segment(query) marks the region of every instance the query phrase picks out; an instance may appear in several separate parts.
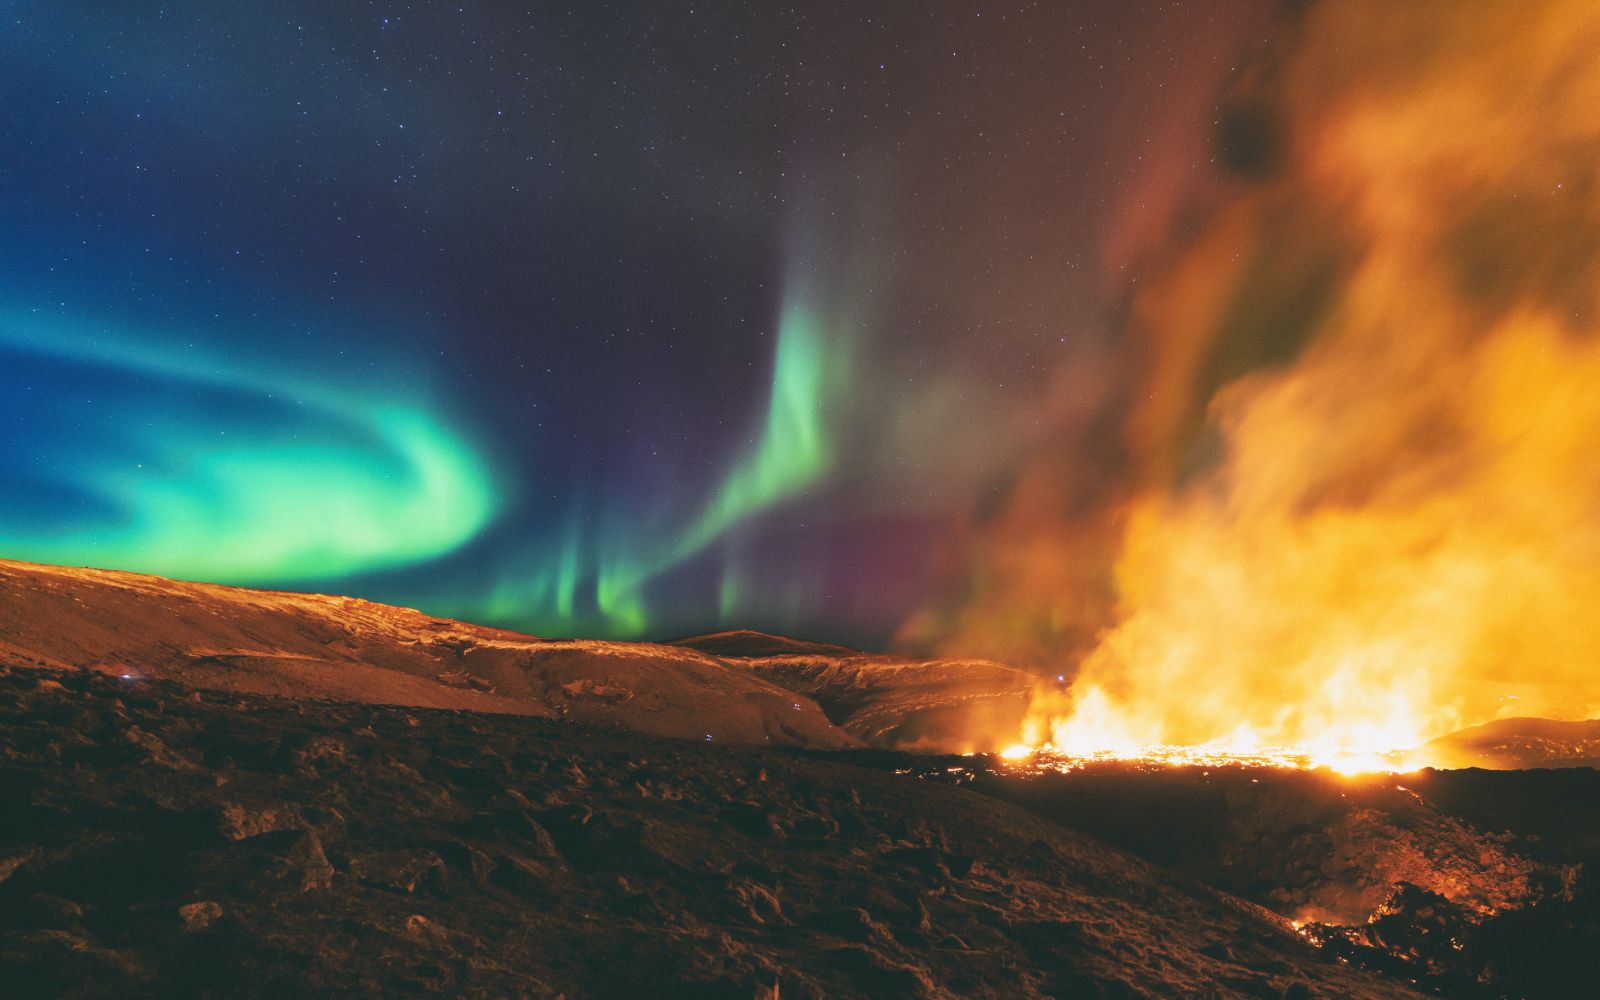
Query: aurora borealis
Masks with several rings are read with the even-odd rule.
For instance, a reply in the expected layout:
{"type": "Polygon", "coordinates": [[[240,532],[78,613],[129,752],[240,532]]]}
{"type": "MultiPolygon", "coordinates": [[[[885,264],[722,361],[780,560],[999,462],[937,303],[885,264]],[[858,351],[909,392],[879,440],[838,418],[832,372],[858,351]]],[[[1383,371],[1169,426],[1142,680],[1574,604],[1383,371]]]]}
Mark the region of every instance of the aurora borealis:
{"type": "Polygon", "coordinates": [[[35,491],[17,496],[2,544],[19,558],[136,567],[165,575],[256,582],[329,577],[436,556],[470,539],[493,514],[496,484],[471,443],[395,390],[338,383],[205,354],[196,345],[163,343],[158,335],[135,327],[81,325],[64,317],[33,314],[7,317],[1,335],[21,391],[12,397],[17,421],[42,435],[59,419],[65,454],[39,456],[35,491]],[[73,399],[62,415],[54,403],[88,380],[95,397],[73,399]]]}
{"type": "Polygon", "coordinates": [[[1214,96],[1265,21],[1259,6],[1146,3],[778,6],[759,4],[408,5],[338,2],[229,7],[174,3],[0,3],[0,427],[0,556],[231,583],[349,593],[542,633],[635,636],[744,625],[880,645],[951,587],[983,587],[982,574],[950,571],[972,523],[1019,488],[1037,453],[1079,441],[1118,395],[1118,316],[1136,262],[1168,231],[1186,191],[1209,176],[1214,96]]]}

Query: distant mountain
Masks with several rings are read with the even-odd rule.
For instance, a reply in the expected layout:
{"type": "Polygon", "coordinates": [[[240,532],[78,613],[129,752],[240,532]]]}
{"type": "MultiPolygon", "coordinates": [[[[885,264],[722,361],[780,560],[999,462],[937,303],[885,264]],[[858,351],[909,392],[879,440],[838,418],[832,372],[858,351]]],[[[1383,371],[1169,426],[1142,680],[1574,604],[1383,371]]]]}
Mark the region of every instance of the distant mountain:
{"type": "Polygon", "coordinates": [[[992,661],[972,659],[916,659],[866,653],[843,646],[805,641],[740,629],[687,638],[673,643],[739,662],[758,677],[816,700],[830,719],[851,734],[875,746],[958,753],[992,751],[1016,742],[1041,683],[1033,674],[992,661]]]}
{"type": "Polygon", "coordinates": [[[731,658],[757,658],[798,655],[833,657],[847,657],[860,655],[860,651],[846,646],[802,640],[745,629],[702,634],[671,641],[671,645],[686,647],[712,655],[731,658]]]}

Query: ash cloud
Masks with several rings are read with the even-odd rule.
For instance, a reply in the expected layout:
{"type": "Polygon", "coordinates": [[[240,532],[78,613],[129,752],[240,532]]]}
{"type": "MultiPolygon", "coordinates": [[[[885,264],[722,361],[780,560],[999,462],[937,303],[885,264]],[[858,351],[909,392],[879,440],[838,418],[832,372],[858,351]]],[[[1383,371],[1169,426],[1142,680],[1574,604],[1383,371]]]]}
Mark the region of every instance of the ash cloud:
{"type": "Polygon", "coordinates": [[[1581,717],[1600,703],[1590,672],[1600,644],[1582,624],[1600,597],[1600,458],[1591,445],[1600,429],[1600,345],[1592,335],[1600,278],[1600,64],[1600,13],[1586,3],[1555,1],[1523,5],[1327,3],[1287,13],[1268,51],[1235,81],[1219,115],[1219,178],[1138,272],[1119,320],[1123,393],[1060,446],[1024,465],[967,537],[965,569],[945,600],[906,625],[902,643],[952,653],[983,652],[1077,673],[1074,697],[1047,712],[1047,728],[1070,725],[1114,741],[1285,741],[1401,746],[1457,725],[1515,713],[1581,717]]]}

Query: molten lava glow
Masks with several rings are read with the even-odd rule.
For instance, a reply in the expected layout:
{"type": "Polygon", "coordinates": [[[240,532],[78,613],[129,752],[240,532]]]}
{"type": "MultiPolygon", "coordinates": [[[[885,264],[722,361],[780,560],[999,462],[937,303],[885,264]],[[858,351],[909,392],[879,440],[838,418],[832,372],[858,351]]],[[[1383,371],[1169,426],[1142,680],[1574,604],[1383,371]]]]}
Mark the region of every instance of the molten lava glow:
{"type": "Polygon", "coordinates": [[[1366,743],[1341,744],[1317,741],[1299,745],[1267,745],[1255,740],[1242,728],[1227,739],[1201,744],[1172,744],[1145,741],[1123,726],[1112,705],[1098,689],[1090,688],[1080,706],[1083,714],[1071,714],[1055,726],[1055,736],[1040,743],[1012,745],[999,753],[1001,760],[1033,770],[1069,771],[1095,763],[1127,762],[1154,767],[1225,766],[1276,767],[1305,770],[1324,769],[1346,776],[1373,773],[1406,773],[1431,764],[1424,751],[1416,749],[1413,737],[1365,733],[1366,743]]]}
{"type": "Polygon", "coordinates": [[[1343,776],[1408,773],[1422,767],[1409,752],[1401,751],[1385,754],[1337,751],[1317,752],[1288,747],[1262,747],[1251,751],[1222,747],[1173,745],[1087,751],[1065,751],[1047,744],[1040,747],[1011,748],[1001,754],[1011,770],[1067,772],[1095,764],[1124,763],[1150,768],[1196,767],[1217,768],[1233,766],[1257,768],[1270,767],[1301,770],[1327,770],[1343,776]]]}
{"type": "Polygon", "coordinates": [[[1243,105],[1265,117],[1263,162],[1139,293],[1134,322],[1150,340],[1148,401],[1130,416],[1129,437],[1148,465],[1127,502],[1115,572],[1118,609],[1066,693],[1040,698],[1024,740],[1074,758],[1250,755],[1352,771],[1388,766],[1392,754],[1460,727],[1515,713],[1582,719],[1600,709],[1600,631],[1591,626],[1600,595],[1600,160],[1600,6],[1581,0],[1508,5],[1337,3],[1315,5],[1245,90],[1243,105]]]}

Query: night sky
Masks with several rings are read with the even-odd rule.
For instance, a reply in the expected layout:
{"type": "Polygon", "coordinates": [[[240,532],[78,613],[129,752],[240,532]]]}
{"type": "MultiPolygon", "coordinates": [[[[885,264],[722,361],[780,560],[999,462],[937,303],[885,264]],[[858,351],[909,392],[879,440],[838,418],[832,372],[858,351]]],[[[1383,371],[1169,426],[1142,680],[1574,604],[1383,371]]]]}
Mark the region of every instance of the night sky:
{"type": "Polygon", "coordinates": [[[133,3],[0,4],[0,556],[250,585],[348,593],[550,635],[664,636],[741,625],[881,646],[948,584],[964,536],[1037,454],[1081,440],[1120,389],[1119,315],[1144,259],[1171,231],[1187,196],[1215,172],[1215,98],[1266,31],[1260,5],[1204,2],[689,4],[133,3]]]}

